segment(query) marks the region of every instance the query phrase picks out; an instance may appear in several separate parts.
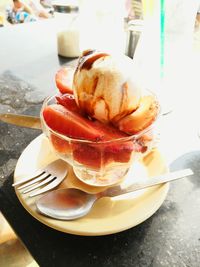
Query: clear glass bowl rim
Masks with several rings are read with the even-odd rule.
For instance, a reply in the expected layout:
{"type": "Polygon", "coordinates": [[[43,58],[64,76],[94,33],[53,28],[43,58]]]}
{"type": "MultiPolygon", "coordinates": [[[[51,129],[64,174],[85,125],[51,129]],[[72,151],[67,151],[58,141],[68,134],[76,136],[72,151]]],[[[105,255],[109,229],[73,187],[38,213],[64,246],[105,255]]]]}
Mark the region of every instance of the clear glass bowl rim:
{"type": "MultiPolygon", "coordinates": [[[[64,135],[57,132],[49,127],[46,123],[43,116],[43,111],[44,109],[48,104],[51,100],[55,99],[55,97],[59,94],[54,94],[56,95],[46,97],[43,102],[42,107],[40,113],[40,117],[42,124],[42,128],[43,126],[55,135],[69,142],[77,142],[85,144],[101,145],[108,144],[106,145],[111,144],[114,142],[120,142],[135,141],[145,134],[152,130],[155,126],[155,125],[161,116],[161,111],[160,106],[158,115],[152,124],[136,134],[132,135],[128,135],[127,137],[119,138],[106,141],[93,141],[75,138],[68,137],[64,135]]],[[[148,90],[149,92],[155,96],[155,94],[154,94],[148,90]]],[[[42,130],[45,131],[45,129],[42,130]]]]}

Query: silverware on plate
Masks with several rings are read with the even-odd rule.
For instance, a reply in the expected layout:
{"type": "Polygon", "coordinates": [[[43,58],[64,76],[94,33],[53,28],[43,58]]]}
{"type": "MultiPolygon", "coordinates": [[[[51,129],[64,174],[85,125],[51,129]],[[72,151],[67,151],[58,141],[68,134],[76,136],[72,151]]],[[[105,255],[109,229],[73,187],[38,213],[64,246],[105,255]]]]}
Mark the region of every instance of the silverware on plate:
{"type": "Polygon", "coordinates": [[[148,179],[144,182],[132,185],[124,189],[119,186],[115,186],[108,189],[100,193],[95,194],[91,194],[81,191],[80,189],[70,188],[54,190],[46,194],[36,201],[36,205],[39,212],[52,218],[63,220],[71,220],[79,218],[84,216],[89,213],[97,199],[104,197],[112,197],[137,191],[145,188],[164,183],[189,176],[193,174],[193,171],[190,169],[184,169],[182,170],[176,171],[152,178],[148,179]]]}
{"type": "MultiPolygon", "coordinates": [[[[91,209],[96,200],[102,197],[113,197],[129,193],[149,187],[189,176],[190,176],[194,173],[191,168],[169,173],[149,179],[144,182],[138,184],[134,184],[124,189],[119,186],[116,186],[109,188],[103,192],[96,194],[89,194],[78,189],[71,188],[54,190],[46,194],[36,201],[37,209],[43,214],[56,219],[67,220],[73,220],[82,217],[88,213],[91,209]],[[60,206],[61,202],[63,206],[60,206]]],[[[17,186],[19,190],[29,186],[29,188],[22,193],[26,193],[30,192],[44,185],[44,187],[29,195],[31,196],[35,196],[53,189],[60,183],[61,183],[67,174],[67,169],[66,164],[63,160],[58,160],[63,167],[62,168],[58,167],[57,162],[53,162],[53,169],[51,164],[45,169],[43,175],[41,172],[37,174],[38,176],[36,181],[35,175],[13,184],[13,186],[17,186]],[[49,174],[48,178],[39,183],[39,182],[47,171],[49,174]],[[24,183],[24,187],[18,187],[18,185],[24,183]],[[55,170],[53,172],[49,170],[55,170]],[[33,182],[29,181],[33,179],[33,182]]],[[[41,122],[39,117],[38,117],[8,113],[0,114],[0,121],[16,125],[17,126],[39,129],[41,129],[41,122]]]]}

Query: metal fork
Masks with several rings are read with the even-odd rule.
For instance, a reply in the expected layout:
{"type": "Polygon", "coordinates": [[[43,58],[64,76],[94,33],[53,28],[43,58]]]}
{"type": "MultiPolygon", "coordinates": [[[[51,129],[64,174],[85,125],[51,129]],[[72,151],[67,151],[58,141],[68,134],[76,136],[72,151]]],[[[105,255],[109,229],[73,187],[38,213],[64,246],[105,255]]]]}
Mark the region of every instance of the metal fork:
{"type": "Polygon", "coordinates": [[[36,171],[36,172],[31,175],[12,184],[12,186],[17,187],[18,190],[26,189],[21,192],[24,193],[28,193],[34,190],[39,189],[33,193],[29,194],[29,197],[32,197],[41,194],[50,190],[54,188],[60,184],[64,179],[66,176],[68,172],[66,163],[62,160],[58,160],[54,161],[45,167],[36,171]]]}

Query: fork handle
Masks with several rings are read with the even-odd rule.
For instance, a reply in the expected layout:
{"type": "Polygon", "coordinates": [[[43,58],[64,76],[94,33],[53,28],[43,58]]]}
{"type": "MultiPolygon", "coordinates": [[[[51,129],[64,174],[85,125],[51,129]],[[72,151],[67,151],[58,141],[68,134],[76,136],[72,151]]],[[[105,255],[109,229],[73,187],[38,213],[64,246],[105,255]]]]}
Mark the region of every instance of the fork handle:
{"type": "Polygon", "coordinates": [[[115,196],[121,195],[139,190],[149,187],[164,183],[172,181],[189,176],[193,174],[193,171],[190,169],[184,169],[182,170],[176,171],[155,177],[148,179],[143,182],[137,183],[127,187],[128,188],[122,189],[120,189],[119,186],[107,189],[105,193],[106,196],[114,197],[115,196]]]}

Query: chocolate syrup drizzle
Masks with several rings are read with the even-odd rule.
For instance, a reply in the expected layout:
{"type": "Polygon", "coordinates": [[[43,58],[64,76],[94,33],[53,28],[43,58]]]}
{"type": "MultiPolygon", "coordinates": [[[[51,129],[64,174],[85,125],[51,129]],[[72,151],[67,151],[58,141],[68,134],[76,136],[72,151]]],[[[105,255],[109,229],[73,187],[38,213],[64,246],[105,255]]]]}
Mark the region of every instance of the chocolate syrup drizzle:
{"type": "Polygon", "coordinates": [[[77,73],[78,69],[80,72],[83,68],[84,69],[88,70],[92,68],[93,63],[97,60],[102,57],[109,56],[109,54],[96,51],[97,50],[88,50],[84,51],[82,55],[79,59],[78,64],[76,71],[77,73]]]}

